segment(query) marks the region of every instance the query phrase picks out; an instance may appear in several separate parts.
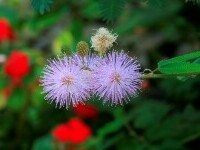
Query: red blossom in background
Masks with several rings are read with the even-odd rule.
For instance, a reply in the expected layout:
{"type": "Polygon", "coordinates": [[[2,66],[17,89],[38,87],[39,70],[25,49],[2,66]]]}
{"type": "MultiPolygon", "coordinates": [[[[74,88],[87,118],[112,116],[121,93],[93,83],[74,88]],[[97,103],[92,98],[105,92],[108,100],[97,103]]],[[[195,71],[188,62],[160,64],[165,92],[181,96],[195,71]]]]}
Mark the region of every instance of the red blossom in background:
{"type": "Polygon", "coordinates": [[[73,111],[78,115],[85,118],[89,118],[96,119],[98,115],[98,111],[96,107],[92,105],[86,104],[87,105],[81,104],[79,104],[75,107],[73,107],[73,111]]]}
{"type": "Polygon", "coordinates": [[[14,50],[10,56],[9,56],[5,65],[4,70],[5,74],[9,76],[11,79],[11,81],[13,85],[17,85],[20,84],[21,81],[23,77],[27,75],[30,71],[30,67],[29,58],[27,54],[21,52],[15,51],[14,50]]]}
{"type": "Polygon", "coordinates": [[[52,133],[55,138],[61,142],[66,143],[64,142],[69,142],[70,140],[70,131],[66,124],[61,124],[59,125],[53,129],[52,133]]]}
{"type": "Polygon", "coordinates": [[[74,144],[80,144],[87,140],[92,134],[90,127],[84,123],[81,119],[77,118],[72,118],[67,122],[63,124],[61,124],[56,127],[52,130],[52,135],[59,141],[64,143],[68,142],[74,144]]]}
{"type": "Polygon", "coordinates": [[[88,139],[91,135],[91,130],[89,126],[87,125],[81,120],[77,118],[73,118],[72,120],[71,118],[67,124],[69,128],[71,131],[71,142],[75,144],[79,144],[82,143],[88,139]]]}
{"type": "Polygon", "coordinates": [[[9,41],[13,41],[15,38],[15,36],[14,32],[9,23],[6,19],[0,18],[0,42],[8,40],[9,41]]]}
{"type": "Polygon", "coordinates": [[[143,80],[141,86],[141,87],[143,90],[147,90],[150,86],[150,81],[148,80],[143,80]]]}

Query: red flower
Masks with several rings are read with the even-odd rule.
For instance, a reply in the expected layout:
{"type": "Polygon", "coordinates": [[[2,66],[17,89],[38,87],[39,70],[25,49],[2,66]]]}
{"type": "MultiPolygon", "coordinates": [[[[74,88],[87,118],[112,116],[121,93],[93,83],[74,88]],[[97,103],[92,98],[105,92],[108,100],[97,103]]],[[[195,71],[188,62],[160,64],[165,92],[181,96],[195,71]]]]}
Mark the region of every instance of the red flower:
{"type": "Polygon", "coordinates": [[[12,29],[9,24],[9,23],[6,19],[2,19],[1,17],[0,22],[0,42],[5,41],[3,40],[13,41],[15,38],[14,33],[12,29]]]}
{"type": "Polygon", "coordinates": [[[87,105],[79,104],[77,106],[73,108],[73,110],[74,112],[82,117],[96,119],[98,115],[98,111],[96,107],[92,105],[86,104],[87,105]]]}
{"type": "Polygon", "coordinates": [[[66,142],[70,141],[70,138],[69,134],[70,136],[70,131],[68,127],[67,128],[66,124],[60,124],[60,125],[53,129],[52,133],[55,138],[61,142],[66,142]]]}
{"type": "Polygon", "coordinates": [[[91,135],[92,134],[91,131],[90,127],[84,123],[81,119],[77,118],[72,118],[67,122],[58,126],[57,127],[53,129],[52,133],[55,138],[61,142],[68,142],[74,144],[78,144],[82,143],[88,139],[91,135]]]}
{"type": "Polygon", "coordinates": [[[11,77],[12,81],[15,85],[21,82],[21,79],[30,72],[30,69],[29,58],[27,54],[16,51],[13,51],[9,58],[8,59],[5,65],[4,71],[6,75],[9,75],[7,76],[11,77]]]}
{"type": "Polygon", "coordinates": [[[88,139],[91,135],[91,130],[89,126],[88,126],[78,118],[73,118],[72,120],[71,118],[67,124],[72,133],[70,137],[71,137],[71,142],[75,144],[79,144],[83,142],[88,139]]]}

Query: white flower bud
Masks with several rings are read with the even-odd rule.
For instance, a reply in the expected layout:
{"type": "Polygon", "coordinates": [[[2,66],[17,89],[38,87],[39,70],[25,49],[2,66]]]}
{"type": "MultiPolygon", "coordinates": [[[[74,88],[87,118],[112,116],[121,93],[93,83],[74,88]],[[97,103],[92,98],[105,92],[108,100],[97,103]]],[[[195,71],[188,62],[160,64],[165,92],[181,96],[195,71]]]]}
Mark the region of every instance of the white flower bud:
{"type": "Polygon", "coordinates": [[[112,47],[114,42],[115,42],[118,36],[117,34],[113,34],[110,32],[109,31],[109,30],[103,27],[102,27],[98,29],[96,33],[97,34],[94,34],[91,38],[91,42],[92,46],[91,47],[95,49],[93,50],[97,50],[96,51],[104,53],[104,52],[112,47]]]}

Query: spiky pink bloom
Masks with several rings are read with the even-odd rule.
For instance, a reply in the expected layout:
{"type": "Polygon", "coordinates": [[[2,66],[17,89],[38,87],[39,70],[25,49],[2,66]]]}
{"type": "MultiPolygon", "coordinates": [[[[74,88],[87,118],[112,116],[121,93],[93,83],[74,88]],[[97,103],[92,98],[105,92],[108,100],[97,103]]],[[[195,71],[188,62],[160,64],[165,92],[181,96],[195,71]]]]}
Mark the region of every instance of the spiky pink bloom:
{"type": "Polygon", "coordinates": [[[76,106],[79,102],[82,103],[88,99],[90,95],[89,83],[85,76],[87,75],[84,71],[83,72],[81,67],[73,63],[72,58],[64,57],[63,59],[59,58],[58,59],[50,60],[49,63],[44,70],[43,77],[42,75],[41,80],[43,88],[43,92],[46,93],[45,99],[49,100],[50,102],[55,101],[57,107],[58,104],[61,107],[65,106],[67,109],[72,102],[72,106],[76,106]]]}
{"type": "Polygon", "coordinates": [[[99,58],[98,56],[91,53],[88,53],[86,56],[82,57],[78,55],[77,54],[73,55],[71,60],[72,62],[73,63],[79,66],[85,74],[86,80],[88,80],[88,81],[90,85],[89,86],[91,87],[89,87],[92,91],[93,85],[92,81],[91,83],[91,79],[93,76],[93,72],[94,68],[99,62],[99,58]]]}
{"type": "Polygon", "coordinates": [[[141,78],[140,80],[141,73],[139,72],[140,66],[137,61],[137,60],[130,57],[126,54],[122,52],[116,52],[114,51],[107,55],[100,61],[98,65],[95,66],[94,71],[94,75],[92,80],[93,84],[93,90],[95,94],[96,94],[102,98],[104,103],[107,102],[111,103],[111,105],[123,104],[123,103],[128,101],[130,96],[135,96],[140,88],[141,82],[141,78]]]}
{"type": "Polygon", "coordinates": [[[72,62],[79,66],[83,69],[86,69],[91,70],[92,67],[93,69],[93,66],[97,64],[99,60],[99,57],[97,55],[90,53],[89,53],[83,57],[76,54],[73,55],[71,61],[72,59],[72,62]]]}

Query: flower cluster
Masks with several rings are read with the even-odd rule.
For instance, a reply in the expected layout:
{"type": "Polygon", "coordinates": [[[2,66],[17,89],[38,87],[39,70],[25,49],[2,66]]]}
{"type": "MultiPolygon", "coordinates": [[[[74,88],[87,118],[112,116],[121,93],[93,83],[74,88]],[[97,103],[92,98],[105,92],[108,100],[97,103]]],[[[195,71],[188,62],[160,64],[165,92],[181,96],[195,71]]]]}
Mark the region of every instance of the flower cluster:
{"type": "MultiPolygon", "coordinates": [[[[45,98],[51,102],[54,101],[60,107],[64,107],[69,108],[71,103],[74,107],[79,103],[83,103],[90,98],[91,95],[95,95],[101,98],[105,104],[107,102],[113,105],[122,104],[127,102],[130,96],[137,95],[139,88],[140,90],[141,82],[140,78],[141,74],[139,71],[140,67],[136,59],[137,58],[132,58],[122,51],[118,52],[114,51],[107,53],[104,51],[111,47],[115,41],[117,36],[111,34],[108,30],[104,28],[100,28],[97,32],[91,39],[92,45],[97,51],[101,50],[100,55],[90,53],[89,51],[86,55],[84,48],[83,47],[89,48],[87,46],[83,46],[78,43],[79,47],[78,54],[74,54],[71,56],[66,56],[66,55],[62,58],[58,57],[57,59],[50,60],[48,65],[44,69],[43,75],[41,78],[41,84],[43,87],[43,92],[46,93],[45,98]],[[79,51],[83,49],[84,53],[79,51]],[[100,45],[101,49],[97,50],[100,45]],[[103,44],[104,48],[102,48],[103,44]]],[[[86,43],[81,41],[82,44],[88,44],[86,43]]]]}

